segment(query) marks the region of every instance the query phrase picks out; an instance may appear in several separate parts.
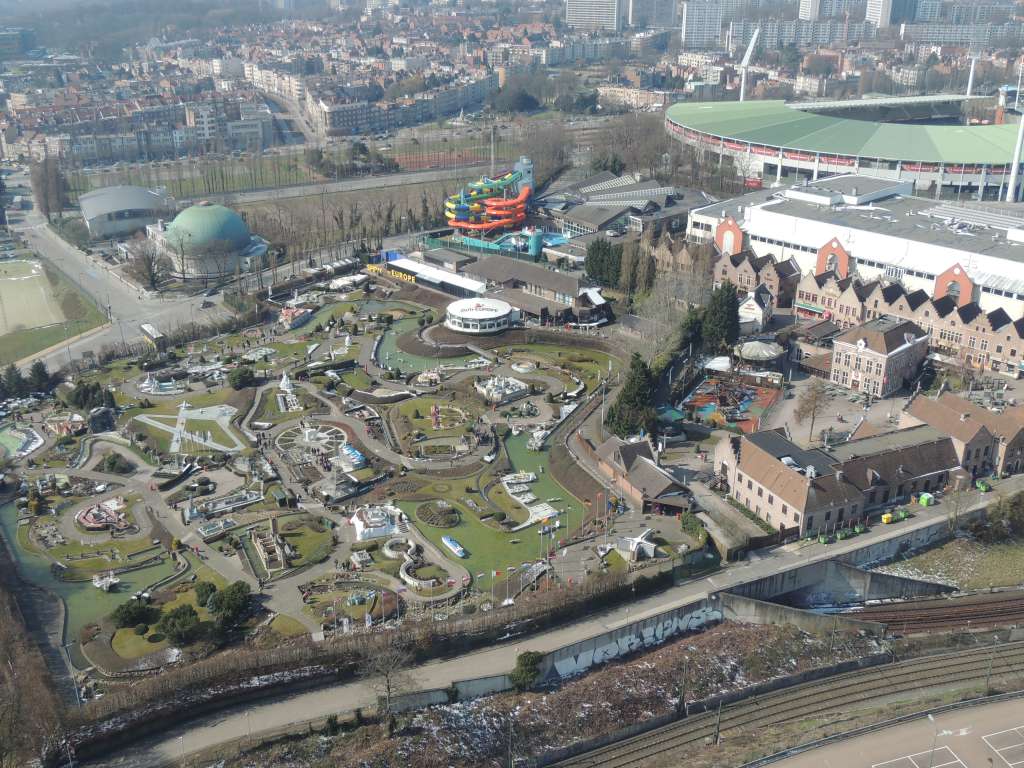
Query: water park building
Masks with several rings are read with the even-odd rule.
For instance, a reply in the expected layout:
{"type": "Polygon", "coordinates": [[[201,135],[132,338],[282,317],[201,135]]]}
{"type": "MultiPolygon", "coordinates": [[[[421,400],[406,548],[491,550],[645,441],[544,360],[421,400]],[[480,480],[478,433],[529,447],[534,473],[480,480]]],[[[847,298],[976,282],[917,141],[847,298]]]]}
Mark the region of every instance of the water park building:
{"type": "Polygon", "coordinates": [[[476,299],[464,299],[450,303],[446,310],[445,326],[452,330],[468,334],[485,334],[498,333],[506,329],[518,319],[518,314],[509,303],[501,300],[488,298],[478,298],[476,299]]]}

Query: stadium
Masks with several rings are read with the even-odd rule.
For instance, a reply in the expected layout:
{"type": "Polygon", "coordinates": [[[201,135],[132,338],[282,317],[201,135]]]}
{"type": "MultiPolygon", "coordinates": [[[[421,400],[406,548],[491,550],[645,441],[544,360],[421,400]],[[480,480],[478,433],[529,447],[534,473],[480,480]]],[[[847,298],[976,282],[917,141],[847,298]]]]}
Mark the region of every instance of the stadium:
{"type": "Polygon", "coordinates": [[[1017,124],[963,125],[959,115],[962,103],[972,97],[942,96],[792,104],[779,100],[765,101],[681,103],[667,109],[666,130],[686,145],[715,157],[728,157],[748,188],[760,188],[762,184],[793,183],[837,174],[856,173],[914,183],[916,193],[947,198],[1006,199],[1018,129],[1017,124]],[[942,121],[931,121],[940,106],[946,110],[942,121]],[[915,124],[886,122],[895,114],[900,120],[912,120],[915,124]],[[882,119],[862,119],[868,115],[882,119]]]}

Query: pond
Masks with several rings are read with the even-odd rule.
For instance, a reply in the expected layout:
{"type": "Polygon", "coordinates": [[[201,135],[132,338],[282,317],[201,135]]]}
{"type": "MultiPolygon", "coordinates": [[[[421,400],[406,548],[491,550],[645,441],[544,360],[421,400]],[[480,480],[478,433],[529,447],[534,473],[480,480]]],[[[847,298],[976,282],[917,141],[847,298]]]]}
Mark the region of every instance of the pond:
{"type": "Polygon", "coordinates": [[[407,318],[396,322],[383,335],[377,351],[377,361],[382,367],[397,368],[404,373],[430,370],[443,364],[454,365],[467,362],[478,357],[478,355],[465,355],[450,357],[438,356],[425,356],[413,354],[399,350],[397,344],[398,337],[408,332],[415,330],[418,326],[418,318],[407,318]]]}
{"type": "Polygon", "coordinates": [[[17,511],[13,503],[0,505],[0,530],[17,564],[20,576],[31,583],[44,588],[62,599],[66,608],[65,631],[65,642],[73,642],[77,645],[80,630],[85,626],[107,615],[134,593],[172,574],[173,566],[169,558],[165,558],[162,564],[123,574],[117,592],[103,592],[92,585],[91,581],[77,582],[66,582],[57,580],[51,575],[49,559],[38,553],[25,551],[19,545],[17,539],[17,511]]]}

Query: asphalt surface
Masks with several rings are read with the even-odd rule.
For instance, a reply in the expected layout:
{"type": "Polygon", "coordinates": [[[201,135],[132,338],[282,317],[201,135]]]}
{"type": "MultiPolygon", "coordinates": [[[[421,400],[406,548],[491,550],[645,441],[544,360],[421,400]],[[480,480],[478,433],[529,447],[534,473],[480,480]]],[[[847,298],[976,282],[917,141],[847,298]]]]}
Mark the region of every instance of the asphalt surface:
{"type": "Polygon", "coordinates": [[[779,768],[928,768],[1019,768],[1024,765],[1024,698],[999,703],[969,707],[934,716],[934,722],[927,717],[817,749],[773,764],[779,768]]]}

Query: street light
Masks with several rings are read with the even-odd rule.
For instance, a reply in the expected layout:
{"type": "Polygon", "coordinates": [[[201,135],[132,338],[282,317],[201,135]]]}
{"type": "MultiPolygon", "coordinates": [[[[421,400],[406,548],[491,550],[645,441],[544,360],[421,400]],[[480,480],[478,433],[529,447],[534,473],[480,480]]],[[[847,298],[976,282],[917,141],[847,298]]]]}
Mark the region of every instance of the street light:
{"type": "Polygon", "coordinates": [[[939,733],[937,724],[933,715],[928,713],[927,717],[933,727],[933,732],[934,732],[932,745],[929,758],[928,768],[933,768],[934,764],[934,755],[939,733]]]}

